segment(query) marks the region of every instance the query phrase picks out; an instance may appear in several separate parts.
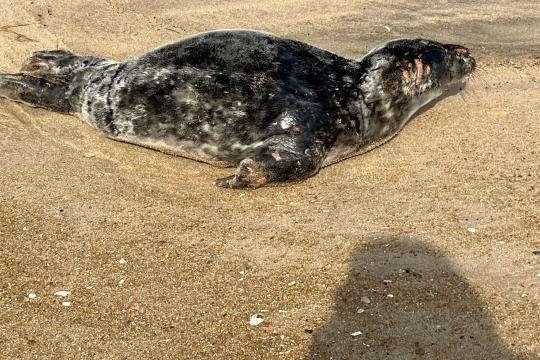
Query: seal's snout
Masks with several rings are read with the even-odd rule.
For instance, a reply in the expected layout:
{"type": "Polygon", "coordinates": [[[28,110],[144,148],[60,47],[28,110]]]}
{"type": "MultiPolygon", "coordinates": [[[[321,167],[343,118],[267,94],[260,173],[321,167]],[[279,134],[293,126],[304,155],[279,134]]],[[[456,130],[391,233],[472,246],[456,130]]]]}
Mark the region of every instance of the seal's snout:
{"type": "Polygon", "coordinates": [[[469,49],[463,46],[459,45],[446,45],[447,50],[462,64],[466,73],[470,74],[475,70],[476,66],[476,61],[471,54],[469,49]]]}
{"type": "Polygon", "coordinates": [[[472,56],[469,49],[465,47],[461,46],[457,46],[454,50],[458,57],[462,59],[469,66],[472,72],[474,70],[476,66],[476,62],[474,58],[472,56]]]}

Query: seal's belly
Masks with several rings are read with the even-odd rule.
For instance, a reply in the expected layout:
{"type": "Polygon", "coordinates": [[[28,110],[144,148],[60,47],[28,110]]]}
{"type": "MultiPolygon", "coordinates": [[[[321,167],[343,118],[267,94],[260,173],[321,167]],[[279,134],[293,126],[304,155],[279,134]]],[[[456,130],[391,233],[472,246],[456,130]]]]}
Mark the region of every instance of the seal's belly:
{"type": "Polygon", "coordinates": [[[167,137],[154,137],[123,134],[110,136],[111,139],[134,144],[163,152],[169,154],[183,157],[221,167],[234,167],[244,158],[264,143],[261,141],[257,141],[247,144],[242,143],[238,141],[225,141],[221,143],[213,142],[201,142],[169,136],[167,137]]]}
{"type": "Polygon", "coordinates": [[[118,131],[109,135],[113,139],[138,145],[171,154],[222,167],[235,166],[261,144],[260,138],[265,134],[244,114],[235,113],[236,109],[229,107],[221,107],[217,114],[209,107],[195,107],[162,114],[151,113],[140,106],[136,106],[125,112],[115,120],[118,131]]]}
{"type": "Polygon", "coordinates": [[[160,151],[167,154],[178,156],[202,162],[221,167],[231,167],[236,166],[237,162],[223,160],[221,157],[217,156],[217,147],[214,145],[204,144],[200,145],[190,141],[175,141],[162,139],[146,138],[130,135],[120,135],[118,136],[110,136],[110,138],[115,140],[129,143],[160,151]]]}
{"type": "Polygon", "coordinates": [[[131,143],[218,166],[233,166],[237,164],[260,144],[260,139],[264,137],[264,123],[270,111],[259,111],[267,106],[267,89],[261,89],[260,84],[233,74],[230,79],[215,71],[187,67],[183,68],[164,68],[150,74],[133,71],[128,74],[127,78],[120,81],[119,88],[111,92],[111,106],[114,116],[110,137],[117,140],[131,143]],[[147,79],[151,76],[152,82],[147,79]]]}

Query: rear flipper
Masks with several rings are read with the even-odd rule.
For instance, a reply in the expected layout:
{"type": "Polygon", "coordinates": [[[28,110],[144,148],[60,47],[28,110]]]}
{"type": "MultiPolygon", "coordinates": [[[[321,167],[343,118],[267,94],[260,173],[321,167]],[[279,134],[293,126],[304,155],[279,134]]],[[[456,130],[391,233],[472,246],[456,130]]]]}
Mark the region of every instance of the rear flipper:
{"type": "Polygon", "coordinates": [[[65,76],[70,77],[74,70],[95,65],[105,60],[103,59],[90,56],[80,56],[65,50],[44,50],[34,52],[31,57],[26,60],[21,68],[21,72],[36,75],[48,75],[65,76]]]}
{"type": "Polygon", "coordinates": [[[71,107],[67,93],[70,87],[65,83],[53,81],[53,78],[48,79],[22,74],[0,74],[0,97],[4,97],[13,100],[31,105],[31,106],[40,107],[59,112],[70,113],[71,107]]]}

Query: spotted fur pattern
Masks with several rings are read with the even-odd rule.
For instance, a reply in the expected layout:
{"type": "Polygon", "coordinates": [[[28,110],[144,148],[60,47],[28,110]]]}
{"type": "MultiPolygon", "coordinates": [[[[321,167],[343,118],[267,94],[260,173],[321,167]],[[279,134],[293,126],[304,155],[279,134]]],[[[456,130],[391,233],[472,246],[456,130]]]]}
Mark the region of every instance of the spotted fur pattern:
{"type": "Polygon", "coordinates": [[[37,52],[24,64],[21,74],[0,75],[0,95],[35,105],[75,114],[110,137],[216,165],[239,167],[232,176],[216,181],[219,186],[236,188],[257,187],[273,182],[303,179],[314,174],[322,167],[371,148],[395,135],[420,107],[442,95],[451,85],[463,81],[474,69],[474,60],[465,48],[421,39],[412,40],[404,39],[384,44],[359,60],[350,60],[301,42],[281,38],[262,32],[239,30],[225,30],[200,34],[160,48],[128,61],[118,62],[92,57],[78,56],[66,51],[37,52]],[[29,84],[29,77],[42,79],[48,88],[29,84]],[[21,97],[21,85],[30,96],[21,97]]]}

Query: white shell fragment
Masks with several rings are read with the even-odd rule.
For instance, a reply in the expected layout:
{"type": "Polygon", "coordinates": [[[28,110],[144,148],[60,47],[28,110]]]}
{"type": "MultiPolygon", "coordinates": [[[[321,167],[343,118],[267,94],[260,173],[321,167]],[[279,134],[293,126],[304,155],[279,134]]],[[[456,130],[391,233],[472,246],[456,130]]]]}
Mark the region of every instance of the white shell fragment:
{"type": "Polygon", "coordinates": [[[54,293],[55,296],[66,297],[70,295],[71,293],[70,291],[62,290],[60,291],[58,291],[54,293]]]}
{"type": "Polygon", "coordinates": [[[364,297],[360,297],[362,298],[360,299],[362,303],[367,304],[369,304],[371,302],[369,298],[366,296],[362,296],[364,297]]]}
{"type": "Polygon", "coordinates": [[[362,331],[356,331],[350,334],[350,335],[354,337],[355,337],[359,336],[363,334],[362,331]]]}
{"type": "Polygon", "coordinates": [[[264,322],[264,318],[263,318],[262,314],[257,313],[252,315],[251,314],[250,320],[249,322],[251,326],[257,326],[264,322]]]}
{"type": "Polygon", "coordinates": [[[365,310],[361,308],[360,307],[357,311],[358,314],[361,314],[365,312],[365,310]]]}
{"type": "Polygon", "coordinates": [[[73,304],[69,301],[63,301],[62,304],[63,306],[68,307],[72,305],[73,304]]]}
{"type": "Polygon", "coordinates": [[[467,230],[467,231],[471,233],[475,233],[476,232],[476,228],[472,227],[468,227],[467,230]]]}
{"type": "Polygon", "coordinates": [[[127,262],[124,258],[120,258],[118,261],[119,264],[123,265],[127,263],[127,262]]]}
{"type": "Polygon", "coordinates": [[[31,292],[27,294],[27,298],[30,299],[36,299],[37,297],[37,295],[35,293],[31,292]]]}

